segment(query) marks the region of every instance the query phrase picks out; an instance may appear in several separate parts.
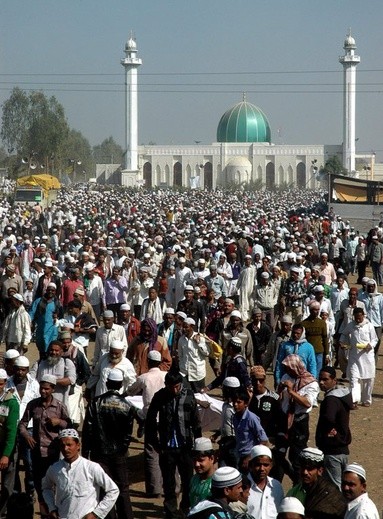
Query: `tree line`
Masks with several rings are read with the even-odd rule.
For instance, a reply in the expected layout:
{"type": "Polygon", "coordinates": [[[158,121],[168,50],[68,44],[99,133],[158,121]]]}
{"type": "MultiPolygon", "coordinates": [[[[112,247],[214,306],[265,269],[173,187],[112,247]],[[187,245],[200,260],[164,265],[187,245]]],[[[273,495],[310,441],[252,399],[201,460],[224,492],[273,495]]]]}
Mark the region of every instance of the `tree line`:
{"type": "Polygon", "coordinates": [[[79,131],[70,127],[66,117],[64,108],[54,96],[48,97],[41,91],[34,91],[27,93],[16,86],[12,91],[10,97],[3,103],[0,135],[3,145],[0,149],[0,167],[7,167],[10,179],[34,173],[50,173],[62,179],[66,177],[71,180],[83,181],[95,176],[95,163],[113,163],[121,165],[123,161],[123,148],[115,142],[112,136],[105,139],[102,143],[92,147],[86,137],[79,131]]]}

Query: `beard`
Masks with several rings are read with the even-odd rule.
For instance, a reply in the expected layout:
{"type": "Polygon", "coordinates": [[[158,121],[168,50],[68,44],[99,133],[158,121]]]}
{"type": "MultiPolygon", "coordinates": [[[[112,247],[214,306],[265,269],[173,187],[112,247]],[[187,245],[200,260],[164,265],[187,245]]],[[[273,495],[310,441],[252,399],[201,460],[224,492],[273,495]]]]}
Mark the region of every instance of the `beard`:
{"type": "Polygon", "coordinates": [[[122,357],[123,356],[120,356],[116,358],[114,357],[109,357],[109,360],[111,364],[116,365],[121,361],[122,357]]]}
{"type": "Polygon", "coordinates": [[[61,357],[56,357],[48,356],[47,361],[50,367],[51,366],[56,366],[59,362],[61,359],[61,357]]]}

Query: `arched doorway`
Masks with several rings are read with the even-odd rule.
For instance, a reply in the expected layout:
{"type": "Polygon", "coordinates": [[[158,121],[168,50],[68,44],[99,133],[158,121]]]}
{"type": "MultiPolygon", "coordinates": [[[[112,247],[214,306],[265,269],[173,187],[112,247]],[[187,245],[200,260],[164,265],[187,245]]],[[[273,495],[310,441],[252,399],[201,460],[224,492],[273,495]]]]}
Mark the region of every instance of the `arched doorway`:
{"type": "Polygon", "coordinates": [[[180,162],[176,162],[174,165],[173,169],[174,181],[174,187],[182,187],[182,166],[180,162]]]}
{"type": "Polygon", "coordinates": [[[278,169],[278,186],[283,186],[285,183],[286,182],[284,177],[285,177],[284,173],[284,169],[281,164],[278,169]]]}
{"type": "Polygon", "coordinates": [[[152,166],[150,162],[146,162],[143,167],[143,177],[145,184],[144,182],[144,187],[149,188],[153,187],[152,186],[152,166]]]}
{"type": "Polygon", "coordinates": [[[306,167],[304,163],[300,161],[297,166],[297,187],[303,190],[306,186],[306,167]]]}
{"type": "Polygon", "coordinates": [[[275,188],[275,167],[274,163],[270,162],[269,162],[266,167],[266,189],[271,190],[275,188]]]}
{"type": "Polygon", "coordinates": [[[212,167],[212,163],[208,162],[204,164],[204,188],[208,190],[212,190],[213,188],[213,182],[212,167]]]}

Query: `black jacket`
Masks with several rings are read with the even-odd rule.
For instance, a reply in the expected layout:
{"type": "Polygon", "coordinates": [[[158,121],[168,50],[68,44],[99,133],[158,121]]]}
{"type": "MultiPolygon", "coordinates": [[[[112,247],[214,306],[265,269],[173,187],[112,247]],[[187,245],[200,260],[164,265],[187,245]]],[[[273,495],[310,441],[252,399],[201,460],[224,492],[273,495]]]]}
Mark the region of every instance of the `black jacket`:
{"type": "Polygon", "coordinates": [[[353,404],[351,393],[348,388],[335,388],[326,393],[323,401],[320,407],[319,417],[316,432],[316,446],[328,455],[349,454],[349,450],[348,446],[351,442],[351,433],[349,425],[349,414],[353,404]],[[338,433],[334,436],[328,436],[329,432],[334,428],[338,433]]]}
{"type": "Polygon", "coordinates": [[[145,429],[145,440],[159,450],[166,450],[175,430],[180,441],[180,446],[191,449],[194,443],[194,439],[202,436],[201,426],[195,398],[193,392],[189,389],[183,386],[180,392],[176,396],[172,395],[166,387],[155,393],[150,404],[146,418],[145,429]]]}
{"type": "Polygon", "coordinates": [[[83,454],[85,458],[90,454],[91,459],[95,461],[101,457],[117,455],[125,455],[131,439],[133,424],[133,410],[131,405],[116,390],[109,390],[92,401],[88,407],[84,422],[83,435],[83,454]]]}

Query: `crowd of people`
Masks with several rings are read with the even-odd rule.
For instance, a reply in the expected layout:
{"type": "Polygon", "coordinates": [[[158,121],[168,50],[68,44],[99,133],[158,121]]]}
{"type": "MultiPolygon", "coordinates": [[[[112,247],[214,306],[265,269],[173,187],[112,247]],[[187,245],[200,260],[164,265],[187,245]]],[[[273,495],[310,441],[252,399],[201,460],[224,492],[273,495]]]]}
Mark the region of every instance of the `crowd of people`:
{"type": "Polygon", "coordinates": [[[134,429],[144,441],[145,497],[154,500],[162,497],[165,518],[224,519],[379,518],[376,508],[366,492],[366,469],[349,459],[350,413],[361,406],[370,408],[383,322],[383,223],[364,236],[326,206],[323,192],[163,191],[149,192],[107,187],[96,191],[80,187],[62,190],[50,207],[11,205],[5,195],[0,206],[1,304],[0,308],[1,338],[5,346],[0,373],[0,469],[2,477],[0,516],[29,517],[37,494],[41,517],[54,519],[133,518],[129,487],[129,447],[134,429]],[[213,431],[205,430],[200,416],[214,402],[220,402],[220,427],[213,431]],[[309,446],[310,414],[322,392],[315,437],[309,446]],[[285,496],[282,479],[292,484],[285,496]],[[354,274],[359,288],[351,287],[354,274]],[[20,482],[21,465],[26,475],[20,482]],[[372,278],[365,276],[371,266],[372,278]]]}

